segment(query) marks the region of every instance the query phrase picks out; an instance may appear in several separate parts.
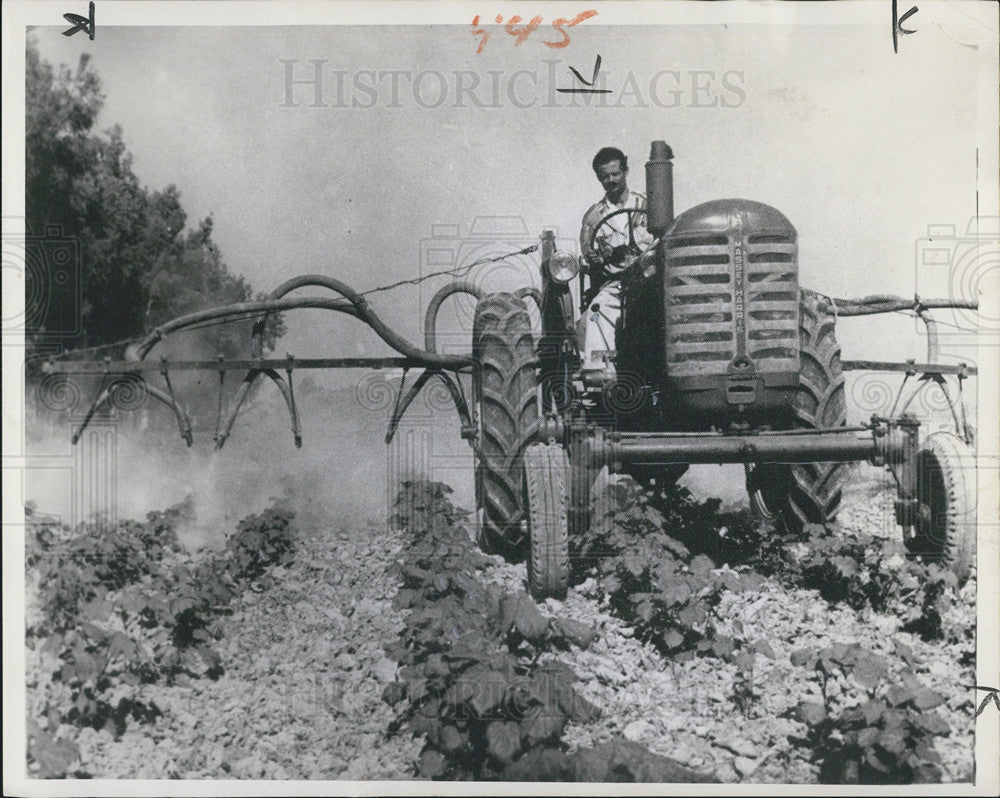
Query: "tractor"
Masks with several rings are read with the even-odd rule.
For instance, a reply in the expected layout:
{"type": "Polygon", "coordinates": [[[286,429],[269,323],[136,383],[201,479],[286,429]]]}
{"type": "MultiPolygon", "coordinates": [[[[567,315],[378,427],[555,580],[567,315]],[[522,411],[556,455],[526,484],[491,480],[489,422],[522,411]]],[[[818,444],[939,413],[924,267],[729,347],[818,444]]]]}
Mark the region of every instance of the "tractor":
{"type": "Polygon", "coordinates": [[[889,467],[899,489],[894,512],[910,549],[936,556],[965,579],[975,560],[975,474],[970,431],[960,402],[953,401],[944,374],[965,378],[974,368],[936,364],[936,327],[926,312],[930,307],[971,306],[960,302],[873,297],[858,301],[835,300],[799,286],[796,230],[780,210],[743,198],[710,201],[673,216],[672,151],[664,141],[654,141],[646,168],[647,210],[619,209],[601,219],[590,239],[617,214],[627,216],[629,243],[625,270],[615,275],[622,285],[621,314],[616,325],[616,350],[600,352],[607,366],[602,374],[582,373],[580,316],[601,311],[591,300],[608,273],[605,263],[584,271],[574,254],[555,251],[552,233],[542,237],[541,335],[536,346],[524,299],[511,293],[484,297],[477,306],[473,330],[479,412],[477,487],[482,547],[512,559],[527,557],[530,591],[539,598],[564,596],[570,576],[568,539],[588,527],[595,478],[602,469],[624,472],[658,488],[674,483],[692,463],[743,463],[753,517],[793,535],[809,523],[828,524],[836,519],[848,461],[865,460],[889,467]],[[847,427],[844,367],[898,370],[942,386],[954,414],[955,430],[918,438],[919,422],[905,409],[895,418],[872,417],[867,425],[847,427]],[[928,323],[929,364],[843,363],[835,335],[836,317],[913,309],[928,323]],[[643,248],[634,233],[641,213],[654,240],[643,248]],[[569,286],[578,279],[581,302],[576,306],[569,286]]]}
{"type": "Polygon", "coordinates": [[[976,477],[973,433],[965,415],[961,389],[974,366],[938,363],[938,326],[928,311],[937,308],[977,308],[975,301],[874,296],[856,300],[834,299],[799,286],[796,230],[784,214],[769,205],[742,199],[711,200],[674,216],[671,148],[654,140],[646,170],[647,209],[618,209],[600,221],[593,234],[617,215],[627,216],[628,242],[621,263],[622,306],[613,349],[597,352],[605,368],[583,371],[580,327],[594,307],[595,289],[612,276],[607,262],[582,266],[576,254],[557,250],[551,229],[525,251],[540,250],[541,291],[532,286],[487,295],[474,281],[460,280],[441,287],[426,308],[423,349],[405,340],[378,317],[364,295],[328,275],[305,275],[286,281],[264,299],[204,310],[169,321],[127,348],[122,361],[49,360],[46,380],[66,379],[66,374],[97,374],[99,384],[91,406],[72,438],[75,443],[96,411],[119,393],[140,389],[170,407],[189,446],[192,441],[191,423],[171,384],[170,370],[217,370],[220,390],[214,442],[222,448],[253,383],[262,375],[273,381],[287,402],[296,446],[303,443],[293,388],[293,372],[313,368],[401,368],[403,376],[385,440],[389,444],[408,406],[432,378],[444,382],[474,453],[479,543],[487,551],[527,562],[529,588],[536,599],[565,596],[570,580],[569,539],[589,527],[596,483],[602,473],[626,473],[659,489],[673,484],[690,464],[743,464],[751,511],[756,519],[793,536],[809,523],[828,524],[836,519],[849,461],[866,461],[889,468],[896,485],[895,516],[909,550],[940,560],[964,580],[976,563],[976,477]],[[320,307],[365,322],[400,357],[264,358],[261,339],[269,313],[320,307]],[[837,317],[911,311],[927,325],[927,362],[842,361],[834,331],[837,317]],[[256,317],[249,359],[188,361],[146,360],[156,344],[175,331],[250,315],[256,317]],[[844,370],[899,371],[905,375],[891,413],[848,427],[844,370]],[[449,297],[465,293],[476,298],[470,354],[437,353],[437,312],[449,297]],[[909,409],[917,394],[932,383],[939,386],[950,410],[955,430],[921,435],[921,424],[909,409]],[[222,386],[229,370],[247,372],[225,413],[222,386]],[[540,335],[533,328],[526,301],[537,304],[541,322],[540,335]],[[288,296],[301,288],[319,288],[335,296],[288,296]],[[159,371],[165,388],[154,388],[142,375],[159,371]],[[645,214],[646,244],[635,234],[640,214],[645,214]],[[422,370],[407,388],[409,369],[422,370]]]}

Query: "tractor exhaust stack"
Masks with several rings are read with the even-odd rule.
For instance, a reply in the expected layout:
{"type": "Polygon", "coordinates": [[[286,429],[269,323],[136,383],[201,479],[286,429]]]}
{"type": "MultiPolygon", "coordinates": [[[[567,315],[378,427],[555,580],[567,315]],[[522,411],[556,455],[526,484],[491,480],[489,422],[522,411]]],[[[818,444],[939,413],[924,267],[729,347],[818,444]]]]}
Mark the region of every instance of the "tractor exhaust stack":
{"type": "Polygon", "coordinates": [[[648,224],[648,230],[658,238],[664,234],[674,219],[673,205],[672,150],[664,140],[652,141],[650,157],[646,165],[646,185],[648,224]]]}

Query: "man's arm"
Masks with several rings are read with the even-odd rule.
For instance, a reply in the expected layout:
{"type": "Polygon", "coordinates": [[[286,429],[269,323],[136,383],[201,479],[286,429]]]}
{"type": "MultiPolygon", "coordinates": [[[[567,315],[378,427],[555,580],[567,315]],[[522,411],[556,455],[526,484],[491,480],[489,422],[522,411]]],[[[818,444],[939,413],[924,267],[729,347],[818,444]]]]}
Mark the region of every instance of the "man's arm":
{"type": "Polygon", "coordinates": [[[600,203],[596,203],[588,209],[583,218],[580,236],[580,250],[582,255],[588,264],[593,264],[598,254],[590,247],[590,240],[596,225],[600,220],[600,203]]]}

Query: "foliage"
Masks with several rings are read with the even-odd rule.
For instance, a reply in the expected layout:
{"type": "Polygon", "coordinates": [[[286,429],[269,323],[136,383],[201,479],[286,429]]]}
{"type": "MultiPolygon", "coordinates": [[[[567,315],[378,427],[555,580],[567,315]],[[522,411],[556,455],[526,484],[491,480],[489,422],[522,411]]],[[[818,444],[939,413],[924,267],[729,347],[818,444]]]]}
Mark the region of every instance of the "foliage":
{"type": "Polygon", "coordinates": [[[845,534],[837,528],[814,524],[803,529],[804,542],[794,548],[800,553],[787,559],[784,576],[787,580],[819,592],[830,603],[845,603],[858,611],[869,606],[875,611],[893,613],[902,620],[902,628],[930,641],[962,634],[959,630],[947,629],[943,621],[951,612],[959,587],[957,579],[951,570],[933,561],[921,561],[908,557],[904,546],[899,540],[860,533],[845,534]]]}
{"type": "Polygon", "coordinates": [[[401,664],[401,680],[388,686],[383,697],[392,705],[406,700],[396,725],[406,724],[413,732],[426,734],[427,741],[419,762],[420,775],[429,778],[496,779],[528,752],[544,748],[561,751],[559,739],[567,722],[593,719],[598,711],[572,689],[575,675],[567,665],[546,656],[554,648],[589,645],[595,636],[592,630],[576,621],[546,618],[526,593],[506,594],[477,578],[476,571],[489,563],[457,521],[462,515],[446,497],[452,490],[439,482],[406,482],[397,503],[397,520],[410,530],[411,540],[397,569],[402,584],[394,604],[410,612],[399,640],[387,646],[387,653],[401,664]]]}
{"type": "Polygon", "coordinates": [[[596,719],[600,712],[574,690],[575,673],[554,654],[571,646],[587,648],[597,637],[587,625],[564,618],[544,616],[526,592],[505,593],[477,578],[477,571],[491,562],[472,541],[461,522],[469,514],[449,501],[450,488],[438,482],[404,482],[397,503],[396,522],[409,531],[410,540],[397,569],[402,584],[394,603],[409,612],[400,640],[386,647],[389,654],[401,664],[401,680],[387,686],[383,698],[392,705],[404,704],[394,725],[427,735],[418,766],[421,776],[436,779],[497,779],[513,781],[649,781],[698,782],[710,779],[637,744],[621,740],[567,754],[560,739],[567,722],[586,723],[596,719]]]}
{"type": "Polygon", "coordinates": [[[469,511],[455,506],[448,497],[454,490],[444,483],[422,480],[403,481],[395,506],[395,511],[391,519],[397,527],[408,527],[413,534],[420,535],[431,525],[434,518],[441,518],[448,524],[458,524],[469,517],[469,511]]]}
{"type": "Polygon", "coordinates": [[[72,767],[80,761],[79,746],[64,737],[58,737],[42,728],[32,717],[27,720],[27,753],[28,761],[37,767],[37,776],[44,779],[53,778],[64,778],[67,774],[82,775],[72,767]]]}
{"type": "MultiPolygon", "coordinates": [[[[961,641],[969,630],[950,626],[948,620],[954,613],[960,587],[953,571],[932,560],[911,557],[901,540],[852,531],[848,533],[837,525],[807,524],[799,536],[787,537],[765,524],[753,524],[747,512],[726,516],[721,514],[694,534],[688,534],[683,526],[676,536],[693,550],[707,553],[719,562],[748,565],[761,574],[776,577],[788,586],[817,590],[830,604],[845,604],[856,610],[870,608],[875,611],[892,613],[901,619],[903,630],[918,634],[927,641],[945,639],[951,642],[961,641]]],[[[665,500],[683,504],[685,491],[681,488],[678,495],[666,495],[665,500]]]]}
{"type": "MultiPolygon", "coordinates": [[[[902,672],[896,684],[889,677],[890,661],[856,644],[835,644],[819,650],[803,649],[792,653],[792,663],[816,672],[820,679],[823,702],[801,701],[796,710],[797,717],[808,726],[808,741],[820,766],[821,780],[829,783],[891,784],[940,782],[942,776],[941,759],[934,747],[934,737],[951,733],[948,724],[934,709],[944,701],[941,695],[923,685],[909,667],[902,672]],[[830,686],[836,680],[843,682],[838,687],[839,701],[830,686]]],[[[912,663],[912,655],[904,645],[897,643],[897,652],[912,663]]]]}
{"type": "Polygon", "coordinates": [[[294,545],[292,514],[282,503],[243,520],[227,543],[227,557],[208,557],[196,562],[186,555],[177,540],[177,526],[193,517],[190,501],[164,511],[149,513],[146,522],[124,521],[114,525],[99,519],[70,530],[37,518],[29,509],[26,548],[27,577],[35,600],[29,611],[27,646],[35,651],[42,668],[34,677],[42,697],[29,727],[29,756],[43,777],[64,775],[76,753],[64,727],[92,727],[120,735],[129,721],[153,722],[162,714],[156,703],[148,698],[143,686],[163,681],[169,684],[197,677],[219,678],[223,671],[221,658],[212,643],[223,633],[217,622],[239,590],[271,566],[288,560],[294,545]]]}
{"type": "Polygon", "coordinates": [[[611,608],[665,654],[682,660],[698,655],[736,659],[748,668],[752,652],[740,639],[718,632],[715,609],[725,591],[739,592],[761,585],[762,577],[750,570],[717,569],[711,559],[703,554],[693,555],[677,538],[712,523],[718,507],[717,501],[700,503],[681,488],[674,494],[676,502],[656,508],[637,482],[625,478],[608,485],[598,505],[604,509],[593,518],[590,528],[574,541],[573,559],[580,574],[595,571],[600,589],[609,596],[611,608]]]}
{"type": "MultiPolygon", "coordinates": [[[[95,128],[104,103],[101,80],[84,54],[73,72],[64,65],[56,69],[40,57],[35,43],[29,38],[26,59],[26,125],[25,158],[27,261],[38,268],[27,268],[27,279],[41,282],[27,288],[45,310],[31,321],[27,346],[29,375],[37,371],[38,357],[63,348],[101,346],[145,334],[165,320],[193,309],[254,298],[248,284],[228,271],[212,238],[212,221],[209,217],[185,234],[186,217],[175,185],[153,192],[140,185],[119,126],[100,133],[95,128]],[[55,261],[50,262],[49,248],[60,241],[69,241],[74,252],[67,280],[56,279],[55,261]]],[[[230,357],[246,354],[250,321],[198,333],[201,348],[230,357]]],[[[265,341],[270,348],[284,330],[279,316],[271,318],[265,341]]]]}
{"type": "Polygon", "coordinates": [[[145,574],[163,577],[162,560],[169,554],[180,554],[175,527],[177,521],[189,516],[192,510],[190,502],[185,502],[164,512],[149,512],[145,525],[130,520],[111,527],[103,518],[82,524],[71,534],[51,523],[29,523],[26,545],[26,565],[37,577],[42,621],[33,629],[37,636],[69,630],[78,622],[86,607],[110,592],[138,582],[145,574]]]}
{"type": "Polygon", "coordinates": [[[229,572],[233,579],[241,581],[257,579],[273,566],[289,564],[294,555],[295,540],[292,522],[294,514],[285,502],[279,502],[257,515],[251,515],[239,522],[237,532],[228,538],[226,545],[229,556],[229,572]]]}

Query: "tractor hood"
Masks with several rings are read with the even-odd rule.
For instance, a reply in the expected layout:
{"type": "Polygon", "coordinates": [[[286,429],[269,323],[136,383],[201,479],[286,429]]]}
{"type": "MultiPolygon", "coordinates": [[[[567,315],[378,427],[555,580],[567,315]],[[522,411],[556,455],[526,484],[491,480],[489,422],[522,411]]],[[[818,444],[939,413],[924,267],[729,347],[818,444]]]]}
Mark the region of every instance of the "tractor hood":
{"type": "Polygon", "coordinates": [[[673,405],[683,414],[712,419],[722,427],[735,420],[760,424],[789,408],[798,384],[799,358],[799,299],[796,231],[784,215],[766,204],[742,199],[722,199],[703,203],[680,214],[669,227],[664,239],[663,308],[666,325],[664,365],[673,405]]]}
{"type": "Polygon", "coordinates": [[[753,235],[782,235],[794,241],[796,234],[795,229],[785,215],[771,206],[751,200],[733,198],[714,200],[697,205],[679,215],[670,227],[667,235],[726,233],[739,224],[747,230],[753,231],[753,235]]]}

